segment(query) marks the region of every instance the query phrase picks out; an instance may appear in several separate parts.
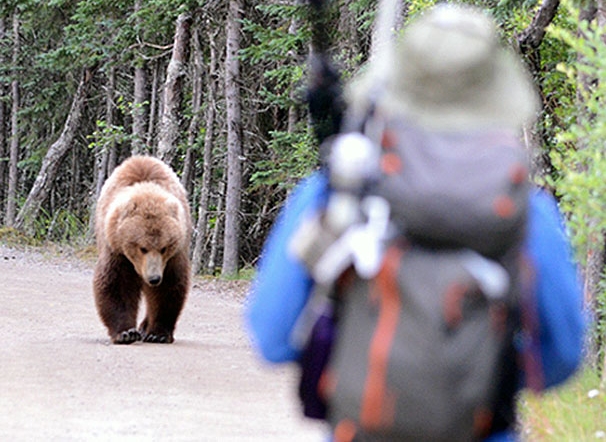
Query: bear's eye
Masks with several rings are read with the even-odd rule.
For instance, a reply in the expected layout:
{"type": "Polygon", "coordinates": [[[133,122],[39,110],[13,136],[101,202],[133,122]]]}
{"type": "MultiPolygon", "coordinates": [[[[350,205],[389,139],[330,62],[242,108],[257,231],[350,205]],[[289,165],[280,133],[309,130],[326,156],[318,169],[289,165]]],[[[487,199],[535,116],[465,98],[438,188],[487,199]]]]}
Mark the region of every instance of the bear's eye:
{"type": "Polygon", "coordinates": [[[167,248],[168,247],[163,247],[160,251],[161,254],[164,254],[166,252],[167,248]]]}
{"type": "Polygon", "coordinates": [[[146,254],[148,253],[148,249],[143,247],[141,247],[140,250],[142,254],[146,254]]]}

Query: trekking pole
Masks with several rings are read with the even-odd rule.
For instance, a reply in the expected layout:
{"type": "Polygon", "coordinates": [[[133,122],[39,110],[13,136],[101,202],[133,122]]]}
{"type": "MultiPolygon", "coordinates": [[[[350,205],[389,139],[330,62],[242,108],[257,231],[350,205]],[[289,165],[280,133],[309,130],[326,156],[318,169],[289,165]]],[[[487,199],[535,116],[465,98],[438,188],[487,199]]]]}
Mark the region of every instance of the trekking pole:
{"type": "Polygon", "coordinates": [[[330,46],[329,35],[327,31],[327,24],[328,19],[326,11],[326,0],[309,0],[309,13],[308,17],[311,27],[312,38],[311,41],[311,46],[312,52],[320,54],[325,54],[330,46]]]}
{"type": "Polygon", "coordinates": [[[394,32],[396,25],[397,17],[399,16],[398,11],[402,6],[402,0],[378,0],[374,31],[372,38],[370,57],[370,66],[377,83],[382,87],[385,81],[385,75],[392,70],[390,65],[392,57],[394,41],[394,32]]]}
{"type": "Polygon", "coordinates": [[[342,89],[339,71],[331,64],[329,52],[330,42],[326,0],[309,0],[309,13],[308,18],[310,22],[312,38],[311,40],[309,84],[307,91],[306,98],[313,128],[320,145],[328,137],[339,132],[344,109],[342,89]]]}
{"type": "Polygon", "coordinates": [[[371,53],[371,57],[379,57],[381,60],[389,58],[388,54],[391,50],[393,43],[393,33],[395,26],[396,13],[401,4],[401,0],[379,0],[377,10],[375,30],[373,38],[371,53]]]}

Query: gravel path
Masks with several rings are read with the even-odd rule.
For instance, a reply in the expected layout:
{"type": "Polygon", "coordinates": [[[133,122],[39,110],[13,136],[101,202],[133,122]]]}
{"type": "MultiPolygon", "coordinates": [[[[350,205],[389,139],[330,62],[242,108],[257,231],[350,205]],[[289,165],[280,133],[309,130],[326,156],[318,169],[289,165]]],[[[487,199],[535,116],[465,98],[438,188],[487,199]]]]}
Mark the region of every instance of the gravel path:
{"type": "Polygon", "coordinates": [[[296,373],[293,367],[270,368],[261,364],[251,349],[242,325],[242,311],[247,284],[197,278],[178,325],[173,345],[159,345],[138,343],[128,346],[110,345],[104,328],[96,315],[91,288],[92,264],[74,258],[70,253],[53,251],[48,257],[37,251],[21,250],[0,246],[0,300],[0,336],[4,336],[0,351],[0,441],[315,441],[325,440],[324,427],[300,417],[295,395],[296,373]]]}

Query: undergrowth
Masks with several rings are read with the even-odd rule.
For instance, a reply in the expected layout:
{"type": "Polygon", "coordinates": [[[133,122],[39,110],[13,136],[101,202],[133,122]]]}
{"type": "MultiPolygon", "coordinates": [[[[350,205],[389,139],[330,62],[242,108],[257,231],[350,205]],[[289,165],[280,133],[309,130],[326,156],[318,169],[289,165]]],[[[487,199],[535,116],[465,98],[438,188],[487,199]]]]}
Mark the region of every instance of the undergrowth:
{"type": "Polygon", "coordinates": [[[519,403],[522,426],[521,431],[524,441],[533,442],[569,442],[606,441],[606,391],[600,383],[599,373],[587,367],[565,385],[538,395],[524,392],[519,403]]]}

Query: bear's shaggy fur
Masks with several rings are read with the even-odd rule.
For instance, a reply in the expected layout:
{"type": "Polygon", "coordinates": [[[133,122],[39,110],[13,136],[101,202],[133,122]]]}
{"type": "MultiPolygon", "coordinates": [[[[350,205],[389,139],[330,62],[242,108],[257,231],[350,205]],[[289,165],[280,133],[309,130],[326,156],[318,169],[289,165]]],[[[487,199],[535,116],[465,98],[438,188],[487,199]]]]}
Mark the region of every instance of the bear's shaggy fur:
{"type": "Polygon", "coordinates": [[[96,207],[95,230],[99,255],[94,274],[94,295],[99,316],[107,328],[112,342],[118,344],[128,344],[140,340],[148,342],[171,343],[175,326],[190,287],[190,272],[189,249],[191,230],[190,212],[185,191],[174,172],[160,160],[144,156],[134,156],[123,162],[112,174],[105,183],[96,207]],[[139,305],[142,293],[146,301],[146,316],[137,330],[136,324],[139,305]]]}

